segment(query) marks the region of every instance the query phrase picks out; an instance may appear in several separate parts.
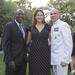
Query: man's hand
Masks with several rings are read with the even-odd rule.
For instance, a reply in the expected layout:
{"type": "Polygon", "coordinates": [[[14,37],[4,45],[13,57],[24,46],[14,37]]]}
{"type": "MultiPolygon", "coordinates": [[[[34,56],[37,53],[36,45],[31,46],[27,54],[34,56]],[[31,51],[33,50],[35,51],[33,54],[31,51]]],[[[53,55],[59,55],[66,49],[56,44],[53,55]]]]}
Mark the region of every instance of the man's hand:
{"type": "Polygon", "coordinates": [[[67,63],[61,62],[61,66],[64,67],[68,65],[67,63]]]}
{"type": "Polygon", "coordinates": [[[14,61],[10,61],[9,63],[8,61],[9,68],[14,69],[15,69],[15,65],[14,61]]]}

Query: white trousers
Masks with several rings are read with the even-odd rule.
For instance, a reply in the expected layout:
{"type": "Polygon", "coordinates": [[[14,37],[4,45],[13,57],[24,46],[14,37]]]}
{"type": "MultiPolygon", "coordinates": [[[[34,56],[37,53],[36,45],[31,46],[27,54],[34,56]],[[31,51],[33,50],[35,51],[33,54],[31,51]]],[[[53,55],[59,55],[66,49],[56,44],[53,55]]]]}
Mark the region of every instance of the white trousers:
{"type": "Polygon", "coordinates": [[[53,66],[54,75],[68,75],[68,66],[64,67],[63,67],[60,65],[53,65],[52,68],[53,66]]]}

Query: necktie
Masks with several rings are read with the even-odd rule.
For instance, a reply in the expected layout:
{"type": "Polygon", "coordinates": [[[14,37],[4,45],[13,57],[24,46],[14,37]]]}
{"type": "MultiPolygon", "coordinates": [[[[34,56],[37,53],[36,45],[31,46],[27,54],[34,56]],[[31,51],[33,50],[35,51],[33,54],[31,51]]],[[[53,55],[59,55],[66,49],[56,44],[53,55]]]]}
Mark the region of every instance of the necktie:
{"type": "Polygon", "coordinates": [[[23,27],[24,26],[20,24],[19,27],[22,32],[23,36],[24,41],[25,39],[25,33],[23,27]]]}

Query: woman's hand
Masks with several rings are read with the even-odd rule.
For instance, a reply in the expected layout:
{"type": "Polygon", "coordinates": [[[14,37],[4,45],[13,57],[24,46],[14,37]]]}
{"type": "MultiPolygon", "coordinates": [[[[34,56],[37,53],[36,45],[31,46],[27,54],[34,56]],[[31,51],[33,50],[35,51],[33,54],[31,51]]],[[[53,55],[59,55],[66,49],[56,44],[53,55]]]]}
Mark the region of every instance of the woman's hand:
{"type": "Polygon", "coordinates": [[[10,68],[15,69],[15,62],[13,61],[11,61],[8,63],[9,67],[10,68]]]}

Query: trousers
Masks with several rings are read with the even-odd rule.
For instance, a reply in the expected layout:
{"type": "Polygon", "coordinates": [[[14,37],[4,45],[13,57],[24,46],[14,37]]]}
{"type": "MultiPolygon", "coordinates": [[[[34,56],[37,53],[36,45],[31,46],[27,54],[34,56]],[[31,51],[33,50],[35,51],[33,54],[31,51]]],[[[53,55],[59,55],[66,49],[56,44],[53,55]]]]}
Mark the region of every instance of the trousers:
{"type": "Polygon", "coordinates": [[[68,65],[65,67],[60,66],[62,65],[53,65],[52,68],[53,66],[54,75],[68,75],[68,65]]]}

